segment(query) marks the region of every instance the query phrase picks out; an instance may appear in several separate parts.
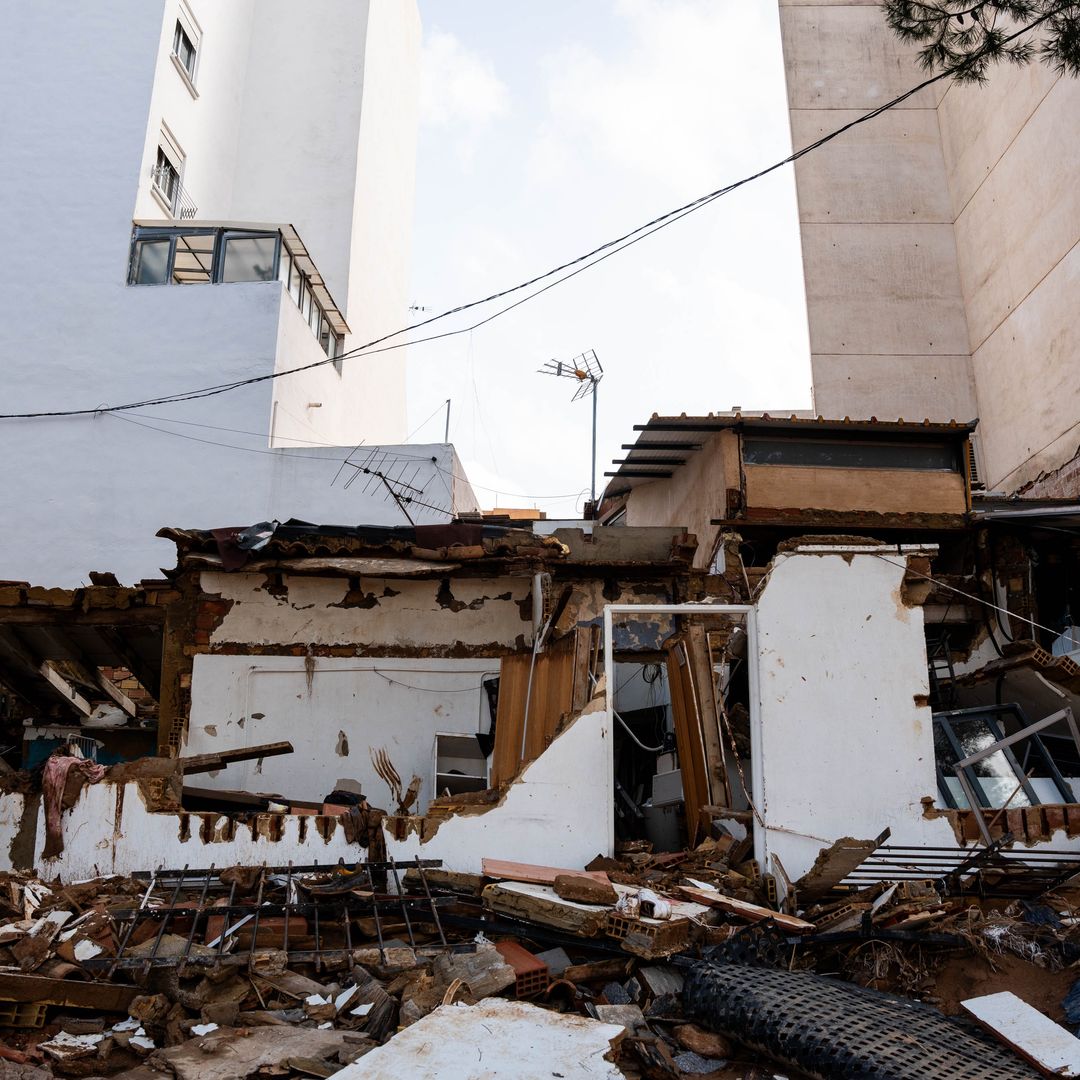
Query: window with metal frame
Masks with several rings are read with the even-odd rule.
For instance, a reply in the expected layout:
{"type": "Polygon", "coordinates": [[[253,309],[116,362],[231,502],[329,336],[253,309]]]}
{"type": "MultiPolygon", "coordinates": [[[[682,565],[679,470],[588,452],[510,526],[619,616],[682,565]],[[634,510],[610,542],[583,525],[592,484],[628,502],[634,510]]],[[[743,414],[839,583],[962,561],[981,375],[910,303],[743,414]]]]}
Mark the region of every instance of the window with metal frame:
{"type": "Polygon", "coordinates": [[[180,169],[163,147],[159,145],[157,151],[155,166],[153,174],[153,184],[171,212],[175,213],[175,209],[180,183],[180,169]]]}
{"type": "Polygon", "coordinates": [[[1060,755],[1047,747],[1048,740],[1071,744],[1071,758],[1080,750],[1080,733],[1068,708],[1032,724],[1018,704],[1010,704],[954,710],[934,714],[934,740],[939,792],[949,808],[1021,808],[1050,802],[1072,803],[1076,800],[1071,786],[1062,773],[1060,755]]]}
{"type": "Polygon", "coordinates": [[[835,439],[819,437],[792,437],[748,433],[743,436],[743,459],[745,464],[843,468],[890,469],[960,472],[961,460],[956,443],[945,441],[885,441],[853,437],[849,439],[835,439]]]}
{"type": "Polygon", "coordinates": [[[315,289],[283,242],[281,233],[208,227],[157,227],[136,226],[133,236],[128,281],[133,285],[193,284],[256,282],[280,280],[300,311],[327,357],[335,360],[334,368],[340,375],[345,338],[333,328],[333,321],[315,294],[315,289]]]}
{"type": "Polygon", "coordinates": [[[177,60],[186,73],[190,81],[194,82],[197,54],[197,47],[181,21],[177,20],[174,33],[172,54],[177,60]]]}

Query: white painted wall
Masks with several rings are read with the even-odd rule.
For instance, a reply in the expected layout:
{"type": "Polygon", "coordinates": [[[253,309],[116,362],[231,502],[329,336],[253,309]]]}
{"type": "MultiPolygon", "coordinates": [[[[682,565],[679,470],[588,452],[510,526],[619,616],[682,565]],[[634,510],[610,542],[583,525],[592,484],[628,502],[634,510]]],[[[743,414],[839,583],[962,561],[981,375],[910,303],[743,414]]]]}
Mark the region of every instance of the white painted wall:
{"type": "MultiPolygon", "coordinates": [[[[58,877],[67,882],[114,874],[127,875],[137,871],[188,866],[193,869],[239,865],[333,864],[342,858],[353,863],[364,857],[364,849],[346,841],[344,831],[335,823],[325,840],[311,817],[285,816],[282,837],[272,841],[265,833],[267,817],[237,824],[234,835],[229,839],[229,818],[217,816],[209,844],[201,839],[202,815],[189,815],[190,833],[184,839],[180,814],[148,812],[137,783],[124,784],[118,795],[117,785],[105,782],[85,787],[74,807],[63,815],[64,852],[56,859],[37,859],[37,870],[47,878],[58,877]]],[[[39,817],[36,849],[40,854],[45,844],[44,814],[39,817]]]]}
{"type": "Polygon", "coordinates": [[[331,792],[340,777],[358,781],[371,804],[391,811],[395,808],[388,789],[371,763],[370,750],[385,749],[407,788],[414,773],[424,778],[418,808],[422,813],[435,793],[433,745],[436,732],[472,734],[492,728],[487,695],[481,688],[482,678],[499,676],[499,660],[316,658],[309,688],[303,659],[282,656],[250,657],[203,655],[194,658],[191,715],[184,754],[199,754],[284,740],[293,741],[294,754],[237,764],[199,778],[197,786],[280,794],[287,799],[318,801],[331,792]]]}
{"type": "Polygon", "coordinates": [[[946,819],[924,820],[921,798],[937,794],[931,711],[915,698],[929,693],[922,609],[905,605],[901,597],[902,558],[892,554],[889,561],[848,549],[825,554],[787,553],[778,555],[757,607],[758,621],[761,753],[752,768],[763,777],[767,851],[778,858],[792,881],[808,871],[821,849],[841,837],[873,838],[889,826],[893,842],[954,847],[957,839],[946,819]]]}
{"type": "MultiPolygon", "coordinates": [[[[581,868],[597,854],[611,855],[614,844],[611,736],[600,699],[568,727],[511,787],[502,804],[481,814],[447,819],[424,845],[414,835],[400,842],[387,835],[388,852],[396,859],[440,859],[447,870],[480,873],[482,858],[528,859],[547,865],[581,868]]],[[[343,829],[334,820],[325,840],[311,817],[285,816],[281,840],[269,840],[265,834],[267,816],[260,816],[251,824],[237,824],[233,838],[227,839],[227,818],[216,818],[209,844],[201,840],[202,815],[190,815],[189,838],[183,839],[180,815],[148,812],[136,783],[125,784],[119,794],[115,785],[105,782],[84,787],[74,807],[63,815],[64,852],[57,860],[36,860],[41,874],[68,882],[159,867],[298,864],[352,862],[364,857],[364,850],[346,842],[343,829]]],[[[0,871],[11,869],[10,850],[22,814],[22,795],[0,796],[0,871]]],[[[44,850],[44,816],[39,820],[35,851],[44,850]]]]}
{"type": "Polygon", "coordinates": [[[582,868],[598,854],[612,856],[614,849],[614,801],[612,740],[602,698],[597,698],[555,740],[547,750],[524,770],[520,779],[510,787],[503,803],[479,815],[453,817],[443,822],[434,837],[422,844],[415,834],[400,842],[387,835],[387,852],[398,861],[415,857],[441,859],[445,869],[479,874],[483,858],[513,860],[574,869],[582,868]]]}
{"type": "MultiPolygon", "coordinates": [[[[176,566],[175,545],[154,535],[161,527],[210,528],[292,518],[322,524],[408,525],[397,505],[373,488],[366,493],[362,483],[344,487],[352,469],[340,467],[353,448],[315,447],[268,450],[261,436],[249,437],[191,425],[190,413],[156,407],[145,412],[62,421],[0,422],[0,456],[5,472],[0,494],[10,525],[0,532],[0,570],[5,578],[59,587],[87,584],[89,570],[113,570],[124,584],[160,575],[160,569],[176,566]],[[183,417],[162,423],[160,416],[183,417]]],[[[462,513],[478,506],[467,483],[458,483],[456,503],[449,496],[462,469],[451,445],[436,444],[381,448],[392,454],[407,454],[414,483],[433,495],[433,505],[462,513]]],[[[218,289],[182,289],[193,316],[189,329],[220,341],[242,332],[234,302],[213,311],[195,302],[202,298],[213,299],[218,289]]],[[[201,414],[203,423],[243,426],[243,416],[211,407],[201,414]]],[[[446,523],[449,513],[415,506],[411,513],[418,524],[446,523]]],[[[231,400],[248,402],[254,410],[267,403],[268,390],[257,387],[231,400]]],[[[205,361],[199,368],[204,379],[220,378],[205,361]]],[[[267,322],[253,299],[255,326],[267,322]]],[[[277,286],[270,284],[241,287],[272,292],[277,286]]],[[[233,340],[234,353],[242,353],[242,342],[233,340]]]]}
{"type": "MultiPolygon", "coordinates": [[[[184,181],[205,217],[294,223],[358,334],[378,320],[399,325],[404,318],[415,124],[410,88],[416,76],[414,0],[319,0],[299,6],[271,0],[189,1],[203,32],[194,98],[169,58],[179,0],[120,0],[103,6],[53,0],[5,12],[5,31],[19,45],[4,64],[0,212],[9,225],[0,277],[0,412],[96,408],[259,376],[322,358],[318,345],[277,283],[151,288],[126,286],[132,217],[165,218],[148,190],[159,130],[165,121],[187,154],[184,181]],[[389,126],[396,134],[381,158],[372,147],[389,126]],[[378,176],[360,176],[357,156],[367,147],[366,167],[378,176]],[[369,33],[369,6],[378,14],[369,33]]],[[[55,585],[78,585],[90,569],[112,569],[129,582],[173,563],[170,546],[152,537],[161,524],[217,524],[275,516],[397,523],[399,511],[329,487],[343,451],[308,454],[303,466],[266,453],[275,398],[283,399],[281,442],[348,446],[391,442],[404,436],[403,352],[377,362],[347,361],[341,377],[331,367],[183,405],[149,408],[139,415],[0,422],[0,507],[8,524],[0,538],[0,576],[55,585]],[[170,429],[170,435],[136,426],[134,421],[170,429]]]]}

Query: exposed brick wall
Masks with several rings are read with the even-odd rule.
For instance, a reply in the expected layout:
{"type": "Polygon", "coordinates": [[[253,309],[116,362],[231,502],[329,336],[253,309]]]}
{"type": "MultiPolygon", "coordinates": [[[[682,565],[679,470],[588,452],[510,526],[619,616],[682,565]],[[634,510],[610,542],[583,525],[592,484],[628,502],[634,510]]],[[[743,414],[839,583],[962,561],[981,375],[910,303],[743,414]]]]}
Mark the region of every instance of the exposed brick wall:
{"type": "Polygon", "coordinates": [[[1031,498],[1047,498],[1080,499],[1080,447],[1075,456],[1060,468],[1051,473],[1042,475],[1034,481],[1020,489],[1019,494],[1031,498]]]}
{"type": "MultiPolygon", "coordinates": [[[[1068,837],[1080,836],[1080,804],[1063,804],[1017,808],[1004,811],[985,809],[981,811],[992,839],[996,840],[1010,832],[1018,845],[1042,843],[1052,840],[1055,834],[1063,830],[1068,837]]],[[[959,837],[966,843],[981,843],[981,834],[974,810],[942,810],[936,809],[930,812],[932,816],[944,816],[951,819],[959,837]]]]}

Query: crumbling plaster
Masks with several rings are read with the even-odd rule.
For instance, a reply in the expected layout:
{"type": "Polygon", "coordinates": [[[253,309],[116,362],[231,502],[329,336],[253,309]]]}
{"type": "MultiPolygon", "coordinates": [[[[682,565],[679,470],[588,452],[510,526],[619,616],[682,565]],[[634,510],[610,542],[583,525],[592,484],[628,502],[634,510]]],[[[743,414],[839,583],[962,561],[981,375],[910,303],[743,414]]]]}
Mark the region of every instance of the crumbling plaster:
{"type": "MultiPolygon", "coordinates": [[[[58,876],[66,882],[113,874],[123,875],[158,868],[258,865],[336,863],[341,858],[354,861],[364,853],[355,845],[348,844],[336,819],[325,819],[325,837],[313,817],[258,815],[245,822],[236,822],[223,815],[156,813],[148,809],[138,783],[132,781],[121,786],[107,782],[85,786],[73,808],[63,816],[64,851],[57,859],[37,859],[37,866],[46,877],[58,876]],[[204,822],[211,840],[203,840],[204,822]]],[[[44,850],[45,824],[43,814],[38,826],[36,852],[44,850]]]]}
{"type": "Polygon", "coordinates": [[[530,577],[493,579],[461,577],[442,579],[361,578],[352,589],[348,578],[284,575],[280,591],[264,573],[204,571],[201,576],[202,590],[232,604],[209,638],[211,646],[238,642],[256,646],[354,643],[360,653],[368,645],[410,648],[430,647],[436,643],[516,648],[531,636],[530,577]]]}

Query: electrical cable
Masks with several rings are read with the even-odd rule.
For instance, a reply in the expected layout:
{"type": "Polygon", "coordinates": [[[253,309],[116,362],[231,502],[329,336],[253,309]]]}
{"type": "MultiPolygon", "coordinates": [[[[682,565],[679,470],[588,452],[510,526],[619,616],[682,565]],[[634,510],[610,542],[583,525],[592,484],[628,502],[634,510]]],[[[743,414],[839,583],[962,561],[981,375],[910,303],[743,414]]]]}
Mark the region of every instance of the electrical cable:
{"type": "MultiPolygon", "coordinates": [[[[151,424],[141,423],[131,417],[110,412],[104,414],[118,420],[122,420],[158,433],[221,448],[274,456],[297,456],[309,461],[316,460],[306,455],[289,454],[302,447],[284,447],[276,449],[265,449],[241,446],[198,437],[157,427],[151,424]]],[[[474,483],[469,479],[444,468],[435,461],[434,469],[441,474],[485,491],[497,492],[511,497],[541,501],[556,501],[578,496],[580,492],[552,495],[507,492],[474,483]]],[[[239,429],[224,428],[154,417],[162,423],[184,423],[188,426],[202,427],[241,434],[257,434],[239,429]]],[[[395,454],[389,456],[391,461],[404,460],[429,461],[431,457],[395,454]]],[[[317,444],[323,446],[345,449],[337,444],[317,444]]],[[[265,438],[265,434],[260,434],[259,438],[265,438]]]]}
{"type": "MultiPolygon", "coordinates": [[[[283,371],[277,371],[232,382],[115,406],[62,410],[46,410],[22,413],[0,413],[0,419],[24,419],[83,416],[131,410],[150,406],[202,399],[331,364],[361,355],[370,355],[467,333],[480,327],[676,222],[689,214],[746,185],[766,176],[820,148],[846,132],[897,106],[924,89],[955,74],[973,61],[970,57],[959,64],[945,69],[881,105],[844,124],[797,151],[756,172],[662,214],[622,235],[534,277],[480,299],[468,302],[380,337],[341,354],[283,371]],[[526,290],[546,280],[546,285],[468,326],[393,345],[383,343],[447,318],[526,290]]],[[[1052,16],[1048,13],[1035,19],[1004,39],[1000,44],[1005,44],[1033,30],[1052,16]]]]}
{"type": "MultiPolygon", "coordinates": [[[[487,671],[481,673],[481,681],[479,685],[459,688],[429,687],[418,686],[402,682],[392,678],[380,670],[373,667],[372,671],[390,685],[399,687],[414,691],[443,694],[448,693],[466,693],[477,692],[483,689],[485,677],[499,675],[498,671],[487,671]]],[[[469,672],[459,672],[416,669],[407,669],[425,674],[469,674],[469,672]]]]}

